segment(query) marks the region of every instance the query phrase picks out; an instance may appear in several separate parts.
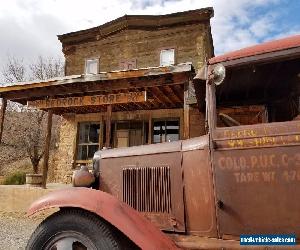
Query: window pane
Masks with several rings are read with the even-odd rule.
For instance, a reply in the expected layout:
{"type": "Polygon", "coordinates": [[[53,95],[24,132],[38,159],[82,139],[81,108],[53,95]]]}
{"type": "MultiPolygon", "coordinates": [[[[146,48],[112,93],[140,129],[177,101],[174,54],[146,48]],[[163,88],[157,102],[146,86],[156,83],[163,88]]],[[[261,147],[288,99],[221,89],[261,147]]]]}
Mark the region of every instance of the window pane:
{"type": "Polygon", "coordinates": [[[99,141],[99,140],[100,124],[92,124],[90,125],[89,138],[89,142],[94,143],[98,143],[99,141]]]}
{"type": "Polygon", "coordinates": [[[143,122],[138,121],[138,122],[131,121],[130,124],[130,129],[142,129],[143,127],[143,122]]]}
{"type": "Polygon", "coordinates": [[[174,65],[175,61],[175,50],[173,49],[169,49],[165,50],[162,50],[160,56],[160,64],[161,66],[165,66],[174,65]]]}
{"type": "Polygon", "coordinates": [[[85,145],[78,145],[77,158],[77,160],[87,160],[87,146],[85,145]]]}
{"type": "Polygon", "coordinates": [[[153,134],[153,142],[156,143],[164,142],[165,140],[165,121],[156,121],[155,123],[154,121],[153,134]]]}
{"type": "Polygon", "coordinates": [[[156,121],[154,122],[153,133],[153,143],[168,142],[179,140],[180,136],[179,131],[180,133],[179,124],[179,120],[168,120],[164,121],[156,121]]]}
{"type": "Polygon", "coordinates": [[[148,135],[149,131],[149,123],[148,122],[144,122],[144,140],[143,144],[147,144],[148,143],[148,139],[149,133],[148,135]]]}
{"type": "Polygon", "coordinates": [[[98,72],[98,64],[99,60],[97,59],[93,59],[89,60],[86,60],[86,74],[97,74],[98,72]]]}
{"type": "Polygon", "coordinates": [[[82,122],[84,123],[79,123],[79,130],[77,152],[77,160],[87,160],[92,158],[94,153],[98,150],[99,143],[100,124],[98,123],[94,123],[82,122]]]}
{"type": "Polygon", "coordinates": [[[129,122],[117,122],[117,130],[120,130],[129,129],[129,124],[130,126],[129,122]]]}
{"type": "Polygon", "coordinates": [[[88,159],[92,159],[94,155],[94,153],[98,150],[99,146],[97,145],[89,145],[88,148],[88,159]]]}
{"type": "Polygon", "coordinates": [[[89,123],[80,123],[79,126],[79,144],[84,143],[88,143],[89,131],[89,123]]]}
{"type": "Polygon", "coordinates": [[[167,126],[167,132],[166,130],[167,137],[167,141],[172,142],[170,141],[175,141],[179,140],[179,121],[168,121],[166,122],[167,126]]]}

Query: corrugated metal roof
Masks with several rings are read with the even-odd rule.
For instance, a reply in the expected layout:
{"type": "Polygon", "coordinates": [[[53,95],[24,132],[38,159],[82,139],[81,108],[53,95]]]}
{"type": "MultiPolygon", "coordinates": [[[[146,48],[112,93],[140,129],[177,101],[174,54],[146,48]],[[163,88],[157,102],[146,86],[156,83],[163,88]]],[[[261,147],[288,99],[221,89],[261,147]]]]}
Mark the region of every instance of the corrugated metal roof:
{"type": "Polygon", "coordinates": [[[41,83],[51,82],[55,82],[63,80],[67,80],[79,78],[83,75],[71,75],[69,76],[57,77],[49,79],[43,80],[39,80],[23,82],[5,83],[1,83],[0,88],[14,86],[21,86],[34,84],[41,83]]]}
{"type": "Polygon", "coordinates": [[[272,52],[278,51],[300,47],[300,35],[294,35],[296,36],[292,36],[285,38],[271,41],[238,50],[234,51],[218,56],[214,57],[209,60],[209,64],[214,64],[243,58],[251,56],[259,55],[272,52]]]}
{"type": "Polygon", "coordinates": [[[154,67],[143,68],[128,70],[122,70],[107,72],[102,72],[98,74],[92,75],[75,75],[60,77],[55,78],[41,81],[42,80],[26,82],[9,83],[4,86],[0,86],[0,93],[11,91],[26,89],[37,88],[58,85],[62,85],[71,83],[82,82],[92,82],[99,81],[114,80],[130,78],[144,77],[157,75],[172,74],[183,72],[188,72],[193,70],[192,63],[188,62],[172,66],[154,67]]]}

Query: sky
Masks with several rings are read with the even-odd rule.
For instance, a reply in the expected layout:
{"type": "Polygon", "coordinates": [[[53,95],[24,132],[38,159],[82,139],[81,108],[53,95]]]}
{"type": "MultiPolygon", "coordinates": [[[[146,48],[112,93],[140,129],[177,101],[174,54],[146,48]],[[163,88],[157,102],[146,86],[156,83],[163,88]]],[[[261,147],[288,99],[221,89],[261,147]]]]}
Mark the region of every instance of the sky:
{"type": "Polygon", "coordinates": [[[294,34],[300,34],[300,0],[108,0],[0,0],[0,71],[9,55],[23,59],[30,64],[40,55],[57,58],[63,56],[61,52],[61,45],[56,35],[84,29],[94,27],[127,14],[164,14],[213,6],[215,14],[211,21],[215,51],[216,55],[261,42],[294,34]]]}

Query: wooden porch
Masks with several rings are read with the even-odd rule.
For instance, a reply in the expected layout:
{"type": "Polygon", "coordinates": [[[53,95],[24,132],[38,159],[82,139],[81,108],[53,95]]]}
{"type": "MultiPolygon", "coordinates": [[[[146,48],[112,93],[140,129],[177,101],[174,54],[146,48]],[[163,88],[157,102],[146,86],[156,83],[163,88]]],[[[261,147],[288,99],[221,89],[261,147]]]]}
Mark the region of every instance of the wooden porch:
{"type": "Polygon", "coordinates": [[[47,135],[45,143],[44,170],[45,176],[48,168],[49,148],[51,136],[52,114],[61,115],[71,113],[79,115],[92,114],[95,120],[95,114],[99,114],[98,120],[102,127],[99,137],[99,148],[112,146],[111,140],[112,130],[112,116],[115,119],[123,113],[133,112],[142,112],[144,121],[148,123],[148,134],[147,143],[151,143],[152,123],[152,111],[156,110],[162,113],[167,112],[179,110],[183,110],[183,117],[180,127],[183,135],[181,139],[189,138],[189,103],[195,103],[195,98],[192,86],[192,80],[195,74],[191,64],[180,64],[180,65],[164,67],[156,67],[123,71],[106,72],[95,75],[77,75],[37,82],[32,82],[11,84],[0,88],[0,96],[3,100],[0,115],[0,142],[3,129],[3,124],[7,100],[26,105],[30,108],[37,108],[48,112],[48,118],[47,135]]]}

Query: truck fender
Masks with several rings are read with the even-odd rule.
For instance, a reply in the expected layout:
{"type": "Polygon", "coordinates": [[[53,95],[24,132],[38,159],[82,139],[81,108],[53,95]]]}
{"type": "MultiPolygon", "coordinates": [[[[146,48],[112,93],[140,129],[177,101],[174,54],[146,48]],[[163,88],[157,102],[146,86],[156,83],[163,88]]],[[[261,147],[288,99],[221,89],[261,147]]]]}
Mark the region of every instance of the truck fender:
{"type": "Polygon", "coordinates": [[[32,216],[37,213],[50,208],[62,208],[67,207],[80,208],[91,212],[99,216],[118,229],[138,246],[142,249],[178,249],[173,241],[165,235],[140,213],[111,195],[101,191],[88,188],[74,188],[63,189],[51,192],[34,202],[27,211],[28,216],[32,216]]]}

